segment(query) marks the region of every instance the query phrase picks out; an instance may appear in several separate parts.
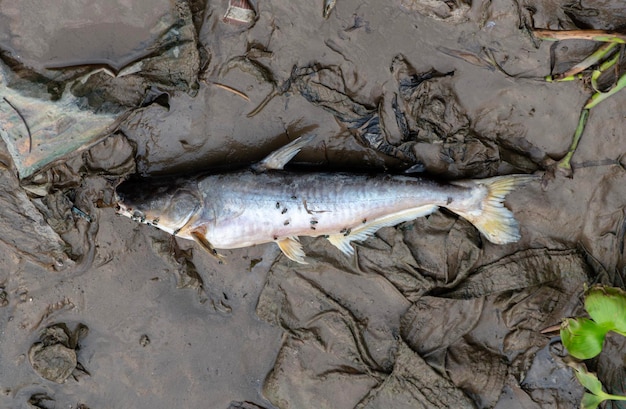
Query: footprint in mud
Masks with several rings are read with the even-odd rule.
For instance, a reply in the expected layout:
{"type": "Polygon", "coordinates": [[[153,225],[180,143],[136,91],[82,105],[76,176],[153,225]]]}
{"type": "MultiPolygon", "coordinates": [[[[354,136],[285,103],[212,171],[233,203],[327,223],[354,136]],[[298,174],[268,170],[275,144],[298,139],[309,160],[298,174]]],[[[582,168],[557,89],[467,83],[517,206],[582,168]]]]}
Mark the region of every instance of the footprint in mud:
{"type": "Polygon", "coordinates": [[[37,374],[46,379],[60,384],[65,382],[71,375],[75,378],[82,374],[89,374],[77,359],[78,342],[88,334],[88,327],[83,324],[78,324],[74,331],[70,331],[66,323],[58,323],[47,327],[41,331],[40,340],[32,345],[29,351],[29,360],[33,368],[37,374]]]}

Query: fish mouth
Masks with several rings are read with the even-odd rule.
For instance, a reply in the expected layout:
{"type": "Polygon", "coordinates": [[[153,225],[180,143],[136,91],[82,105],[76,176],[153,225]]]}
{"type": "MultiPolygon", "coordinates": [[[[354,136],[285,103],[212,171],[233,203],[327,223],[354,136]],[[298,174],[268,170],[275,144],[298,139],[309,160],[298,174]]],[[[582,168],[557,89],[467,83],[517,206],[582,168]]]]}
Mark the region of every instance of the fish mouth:
{"type": "Polygon", "coordinates": [[[115,203],[115,210],[116,214],[128,217],[135,221],[145,223],[146,215],[142,212],[127,205],[123,201],[123,197],[116,193],[114,197],[115,203]]]}
{"type": "Polygon", "coordinates": [[[114,199],[114,207],[116,214],[121,214],[124,210],[125,212],[125,207],[120,201],[116,194],[115,196],[114,199]]]}
{"type": "Polygon", "coordinates": [[[124,203],[124,198],[116,192],[114,194],[113,201],[116,214],[119,214],[126,215],[130,212],[128,212],[128,208],[124,203]]]}

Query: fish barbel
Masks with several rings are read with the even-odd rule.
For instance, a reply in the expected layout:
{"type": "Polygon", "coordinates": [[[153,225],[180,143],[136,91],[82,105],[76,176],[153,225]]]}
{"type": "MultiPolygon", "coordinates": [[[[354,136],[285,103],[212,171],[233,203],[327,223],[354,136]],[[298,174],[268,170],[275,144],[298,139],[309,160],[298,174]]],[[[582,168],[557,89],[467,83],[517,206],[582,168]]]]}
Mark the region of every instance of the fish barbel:
{"type": "Polygon", "coordinates": [[[116,190],[117,212],[140,222],[154,226],[178,237],[194,240],[202,247],[218,257],[217,249],[234,249],[275,241],[286,256],[297,262],[306,264],[299,236],[323,236],[344,253],[350,256],[354,251],[351,242],[364,240],[382,227],[395,225],[432,213],[440,207],[444,207],[468,220],[491,242],[501,244],[518,241],[520,237],[518,224],[513,215],[503,204],[504,197],[517,186],[536,178],[530,175],[514,175],[475,180],[465,180],[443,184],[427,179],[409,176],[382,174],[375,175],[340,173],[303,173],[282,171],[284,166],[312,137],[302,137],[271,154],[264,160],[248,169],[233,172],[203,175],[191,178],[142,180],[122,182],[116,190]]]}

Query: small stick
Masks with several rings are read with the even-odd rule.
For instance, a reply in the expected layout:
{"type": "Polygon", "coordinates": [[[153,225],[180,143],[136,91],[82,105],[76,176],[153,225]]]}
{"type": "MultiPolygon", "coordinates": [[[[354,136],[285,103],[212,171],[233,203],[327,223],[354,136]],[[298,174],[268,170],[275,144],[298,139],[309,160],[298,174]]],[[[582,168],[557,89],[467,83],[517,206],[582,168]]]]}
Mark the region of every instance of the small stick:
{"type": "Polygon", "coordinates": [[[3,97],[3,99],[18,115],[24,124],[26,128],[28,134],[29,142],[29,148],[28,152],[31,153],[32,151],[32,135],[29,127],[24,117],[18,109],[5,97],[3,97]]]}
{"type": "Polygon", "coordinates": [[[626,34],[619,33],[603,30],[557,30],[535,29],[531,32],[539,39],[550,41],[558,41],[572,39],[578,39],[605,42],[611,42],[615,43],[626,44],[626,34]]]}
{"type": "Polygon", "coordinates": [[[233,88],[220,83],[212,82],[210,82],[214,85],[218,87],[233,93],[233,94],[237,95],[242,98],[248,102],[250,102],[250,100],[248,96],[242,92],[237,90],[233,88]]]}
{"type": "Polygon", "coordinates": [[[246,115],[249,119],[250,118],[258,114],[272,99],[278,95],[275,88],[267,95],[261,103],[246,115]]]}
{"type": "Polygon", "coordinates": [[[557,324],[543,329],[543,330],[540,331],[540,333],[545,334],[551,333],[553,332],[560,331],[561,325],[562,324],[557,324]]]}

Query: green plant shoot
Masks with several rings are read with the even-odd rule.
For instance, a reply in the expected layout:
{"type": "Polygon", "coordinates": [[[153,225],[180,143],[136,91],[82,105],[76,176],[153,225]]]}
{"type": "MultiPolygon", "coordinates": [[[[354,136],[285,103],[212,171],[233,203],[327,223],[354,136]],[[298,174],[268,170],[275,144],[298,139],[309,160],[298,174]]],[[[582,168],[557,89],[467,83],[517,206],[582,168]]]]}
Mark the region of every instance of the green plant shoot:
{"type": "Polygon", "coordinates": [[[575,376],[584,388],[590,392],[584,392],[580,407],[583,409],[596,409],[604,400],[618,400],[622,401],[626,400],[626,396],[616,395],[606,393],[603,389],[602,384],[595,374],[588,372],[583,364],[577,363],[572,363],[568,364],[575,370],[575,376]]]}

